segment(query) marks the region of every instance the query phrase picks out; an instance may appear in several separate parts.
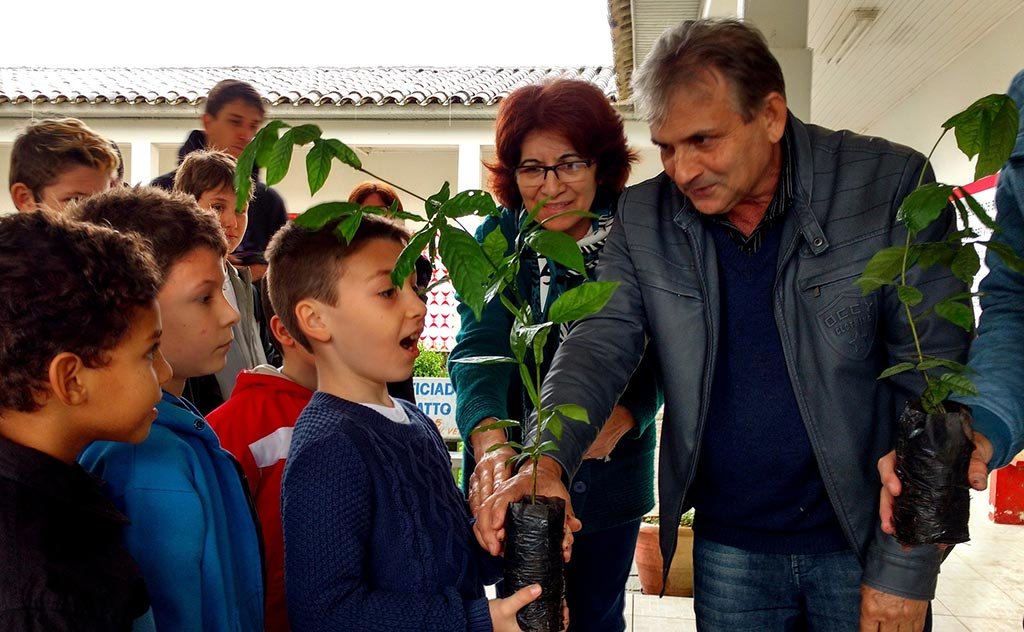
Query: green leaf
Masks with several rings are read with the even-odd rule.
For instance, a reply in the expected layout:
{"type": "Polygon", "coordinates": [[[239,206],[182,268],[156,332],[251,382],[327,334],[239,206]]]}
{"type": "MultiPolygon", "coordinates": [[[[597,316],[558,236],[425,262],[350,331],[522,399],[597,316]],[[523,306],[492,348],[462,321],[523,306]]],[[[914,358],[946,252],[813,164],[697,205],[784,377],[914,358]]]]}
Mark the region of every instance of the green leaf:
{"type": "Polygon", "coordinates": [[[562,437],[563,426],[561,418],[557,414],[553,414],[548,419],[545,425],[546,429],[554,436],[556,440],[560,441],[562,437]]]}
{"type": "Polygon", "coordinates": [[[324,141],[331,150],[333,154],[338,160],[354,169],[361,169],[362,165],[361,161],[355,152],[347,145],[341,141],[336,139],[327,139],[324,141]]]}
{"type": "Polygon", "coordinates": [[[272,150],[279,137],[279,129],[292,127],[280,119],[271,121],[261,129],[250,143],[249,147],[255,147],[256,157],[256,164],[262,167],[266,167],[270,160],[272,150]]]}
{"type": "MultiPolygon", "coordinates": [[[[970,226],[970,214],[963,199],[958,195],[953,195],[951,199],[960,219],[960,223],[965,227],[970,226]]],[[[963,191],[963,188],[957,188],[957,191],[963,191]]]]}
{"type": "Polygon", "coordinates": [[[236,211],[239,212],[247,206],[251,189],[253,185],[252,178],[252,173],[257,150],[255,144],[251,142],[243,151],[237,160],[234,178],[234,187],[236,195],[236,211]]]}
{"type": "Polygon", "coordinates": [[[527,236],[526,241],[528,246],[541,255],[581,274],[585,274],[585,268],[583,256],[577,243],[571,236],[563,232],[541,229],[530,232],[527,236]]]}
{"type": "Polygon", "coordinates": [[[361,210],[359,204],[347,202],[329,202],[316,205],[296,217],[294,221],[298,225],[312,231],[319,230],[334,220],[349,216],[361,210]]]}
{"type": "Polygon", "coordinates": [[[540,328],[532,339],[532,345],[534,356],[534,361],[537,365],[541,365],[544,361],[544,349],[552,327],[553,323],[544,323],[537,326],[540,328]]]}
{"type": "Polygon", "coordinates": [[[953,370],[959,373],[964,373],[970,370],[966,365],[948,359],[926,356],[924,360],[919,363],[916,368],[920,371],[924,371],[941,367],[953,370]]]}
{"type": "Polygon", "coordinates": [[[416,233],[402,251],[391,274],[391,281],[397,287],[402,287],[406,279],[415,271],[416,262],[427,245],[434,237],[436,230],[429,226],[416,233]]]}
{"type": "Polygon", "coordinates": [[[529,212],[523,223],[524,227],[528,226],[534,222],[538,214],[542,211],[544,207],[550,199],[550,195],[538,201],[529,212]]]}
{"type": "Polygon", "coordinates": [[[942,383],[949,387],[950,391],[960,395],[977,396],[980,394],[974,383],[968,378],[962,375],[954,373],[945,373],[939,378],[942,383]]]}
{"type": "Polygon", "coordinates": [[[891,246],[878,251],[866,264],[863,274],[856,282],[862,288],[862,293],[866,295],[884,285],[891,284],[893,280],[901,271],[905,252],[907,252],[907,266],[911,267],[916,259],[916,250],[912,249],[908,252],[901,246],[891,246]]]}
{"type": "Polygon", "coordinates": [[[452,359],[449,361],[456,363],[465,364],[486,365],[509,364],[517,364],[516,360],[510,357],[500,356],[474,356],[476,357],[452,359]]]}
{"type": "Polygon", "coordinates": [[[969,332],[973,331],[974,323],[974,315],[971,307],[961,302],[954,300],[946,299],[934,305],[934,310],[939,316],[969,332]]]}
{"type": "Polygon", "coordinates": [[[586,409],[581,406],[574,404],[561,404],[554,407],[553,410],[565,417],[582,423],[589,424],[589,416],[586,409]]]}
{"type": "Polygon", "coordinates": [[[267,185],[271,186],[280,182],[288,172],[293,151],[293,144],[288,136],[288,131],[274,145],[268,162],[266,166],[267,171],[266,178],[267,185]]]}
{"type": "Polygon", "coordinates": [[[550,307],[548,316],[551,321],[557,323],[568,323],[598,312],[607,304],[618,285],[618,282],[607,282],[596,281],[586,282],[560,295],[550,307]]]}
{"type": "Polygon", "coordinates": [[[315,139],[313,146],[308,153],[306,157],[306,162],[307,176],[310,194],[313,195],[322,188],[328,177],[331,169],[333,157],[333,152],[327,144],[320,139],[315,139]]]}
{"type": "Polygon", "coordinates": [[[904,199],[898,211],[898,218],[905,223],[911,235],[915,235],[925,229],[940,216],[949,203],[953,190],[952,186],[939,183],[930,183],[917,188],[904,199]]]}
{"type": "Polygon", "coordinates": [[[317,125],[307,124],[291,128],[282,135],[274,144],[270,152],[267,168],[267,185],[271,186],[280,182],[288,172],[294,146],[307,144],[320,136],[321,132],[317,125]]]}
{"type": "Polygon", "coordinates": [[[335,230],[335,234],[344,239],[346,243],[350,243],[355,235],[362,220],[363,214],[361,210],[358,210],[341,220],[335,230]]]}
{"type": "Polygon", "coordinates": [[[450,198],[450,185],[446,180],[440,190],[436,193],[430,196],[425,204],[425,211],[429,219],[432,219],[450,198]]]}
{"type": "Polygon", "coordinates": [[[958,251],[954,258],[951,266],[951,270],[955,277],[967,284],[969,286],[973,284],[974,277],[980,269],[980,258],[974,245],[969,243],[962,246],[958,251]]]}
{"type": "Polygon", "coordinates": [[[1012,247],[1006,243],[989,241],[985,244],[988,249],[993,252],[1012,270],[1020,274],[1024,274],[1024,258],[1018,255],[1012,247]]]}
{"type": "Polygon", "coordinates": [[[491,423],[480,426],[478,426],[472,430],[470,434],[473,434],[512,427],[519,427],[521,424],[517,421],[509,419],[503,419],[491,423]]]}
{"type": "Polygon", "coordinates": [[[488,216],[495,215],[499,213],[496,203],[489,193],[479,190],[466,190],[458,193],[442,205],[441,212],[448,218],[459,218],[469,215],[488,216]]]}
{"type": "Polygon", "coordinates": [[[905,285],[899,285],[897,288],[897,294],[900,302],[910,307],[918,305],[923,299],[923,295],[921,291],[914,287],[905,285]]]}
{"type": "Polygon", "coordinates": [[[509,245],[500,228],[500,226],[496,226],[493,230],[486,235],[482,244],[482,248],[489,261],[496,267],[508,251],[509,245]]]}
{"type": "Polygon", "coordinates": [[[972,194],[961,188],[960,191],[962,193],[963,199],[967,204],[971,211],[979,220],[986,227],[994,231],[999,231],[1000,228],[995,221],[985,209],[972,194]]]}
{"type": "MultiPolygon", "coordinates": [[[[439,245],[440,257],[448,271],[454,288],[463,304],[467,305],[472,311],[478,321],[484,306],[484,298],[489,278],[488,272],[491,268],[480,245],[466,232],[447,225],[440,226],[439,245]]],[[[443,190],[447,190],[447,184],[443,190]]]]}
{"type": "Polygon", "coordinates": [[[952,117],[943,124],[944,129],[954,129],[958,146],[969,159],[978,156],[974,178],[978,180],[999,170],[1006,162],[1013,149],[1018,129],[1019,113],[1014,101],[1004,94],[991,94],[978,100],[963,111],[952,117]]]}
{"type": "Polygon", "coordinates": [[[951,389],[949,385],[939,380],[932,380],[926,386],[922,394],[921,401],[922,407],[928,414],[942,414],[945,410],[942,402],[949,396],[951,389]]]}
{"type": "Polygon", "coordinates": [[[285,133],[285,136],[290,136],[291,140],[294,145],[304,145],[309,143],[316,139],[320,138],[322,133],[319,127],[314,124],[305,124],[293,127],[285,133]]]}
{"type": "Polygon", "coordinates": [[[950,243],[944,242],[930,242],[916,245],[919,255],[917,263],[923,269],[927,269],[935,265],[942,265],[947,267],[951,265],[957,251],[950,243]]]}
{"type": "Polygon", "coordinates": [[[489,303],[502,293],[515,278],[514,269],[516,263],[514,255],[510,255],[498,262],[498,269],[491,274],[489,283],[485,293],[485,304],[489,303]]]}
{"type": "Polygon", "coordinates": [[[544,453],[554,451],[558,449],[558,445],[554,442],[549,440],[542,443],[536,447],[536,451],[540,453],[544,453]]]}
{"type": "Polygon", "coordinates": [[[519,363],[518,367],[522,384],[527,392],[528,401],[539,404],[539,394],[533,380],[533,376],[530,375],[530,370],[527,364],[519,363]]]}
{"type": "Polygon", "coordinates": [[[892,376],[898,374],[915,369],[915,365],[910,362],[901,362],[886,369],[879,375],[877,379],[884,379],[892,376]]]}
{"type": "Polygon", "coordinates": [[[549,332],[553,324],[549,322],[537,324],[528,324],[517,318],[510,334],[510,343],[515,357],[526,360],[526,350],[533,350],[535,362],[539,365],[543,360],[543,347],[546,343],[549,332]]]}

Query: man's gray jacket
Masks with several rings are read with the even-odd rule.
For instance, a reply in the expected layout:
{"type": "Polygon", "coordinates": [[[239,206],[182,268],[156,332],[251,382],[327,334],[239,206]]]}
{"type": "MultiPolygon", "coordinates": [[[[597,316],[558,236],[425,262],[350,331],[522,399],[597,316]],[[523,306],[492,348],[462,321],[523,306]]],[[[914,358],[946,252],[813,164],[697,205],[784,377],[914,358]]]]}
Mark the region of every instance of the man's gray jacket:
{"type": "MultiPolygon", "coordinates": [[[[887,367],[914,357],[914,344],[905,313],[892,285],[863,297],[854,283],[870,257],[881,248],[904,243],[906,231],[895,219],[902,199],[917,186],[923,168],[926,182],[932,177],[922,154],[884,140],[805,125],[790,114],[787,130],[793,157],[794,198],[785,218],[772,303],[790,378],[829,498],[845,535],[865,569],[863,582],[881,591],[915,599],[932,599],[941,557],[935,546],[906,550],[879,529],[877,460],[893,448],[898,417],[905,402],[924,386],[915,371],[877,382],[876,378],[887,367]]],[[[658,360],[665,400],[658,479],[661,522],[673,525],[690,505],[688,493],[695,476],[708,407],[719,335],[718,272],[714,242],[695,209],[664,173],[625,191],[619,201],[619,219],[609,237],[597,273],[599,279],[621,283],[602,312],[578,323],[559,348],[543,387],[544,406],[575,402],[587,408],[592,425],[568,424],[557,452],[550,453],[571,477],[637,365],[649,339],[658,360]]],[[[969,339],[964,330],[932,317],[916,325],[924,353],[964,361],[969,339]]],[[[922,310],[942,297],[965,289],[946,269],[936,267],[913,271],[906,283],[924,291],[922,310]]],[[[956,229],[951,211],[919,236],[924,240],[937,240],[956,229]]],[[[675,547],[674,532],[662,530],[661,545],[665,560],[671,560],[675,547]]]]}

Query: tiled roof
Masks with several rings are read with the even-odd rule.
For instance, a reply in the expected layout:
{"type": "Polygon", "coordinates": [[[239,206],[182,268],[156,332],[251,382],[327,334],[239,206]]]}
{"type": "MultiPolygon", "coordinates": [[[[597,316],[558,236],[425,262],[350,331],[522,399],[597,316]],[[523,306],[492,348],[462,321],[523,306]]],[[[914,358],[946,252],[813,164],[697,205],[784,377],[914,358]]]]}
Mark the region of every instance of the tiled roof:
{"type": "Polygon", "coordinates": [[[440,68],[386,67],[330,68],[262,68],[240,67],[204,68],[135,68],[77,69],[11,68],[0,68],[0,105],[28,103],[86,103],[195,105],[202,102],[210,88],[222,78],[236,78],[253,84],[271,105],[319,106],[328,105],[494,105],[515,88],[555,77],[579,78],[595,84],[614,101],[617,95],[614,70],[609,67],[556,67],[552,68],[470,67],[440,68]]]}

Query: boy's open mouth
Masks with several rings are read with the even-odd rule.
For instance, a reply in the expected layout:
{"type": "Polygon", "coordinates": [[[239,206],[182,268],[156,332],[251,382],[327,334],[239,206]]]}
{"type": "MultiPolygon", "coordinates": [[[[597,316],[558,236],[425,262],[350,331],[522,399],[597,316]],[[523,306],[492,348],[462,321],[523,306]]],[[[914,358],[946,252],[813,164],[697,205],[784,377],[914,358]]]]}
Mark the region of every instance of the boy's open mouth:
{"type": "Polygon", "coordinates": [[[400,341],[400,346],[404,349],[408,350],[412,350],[417,349],[418,342],[420,337],[420,332],[414,332],[400,341]]]}

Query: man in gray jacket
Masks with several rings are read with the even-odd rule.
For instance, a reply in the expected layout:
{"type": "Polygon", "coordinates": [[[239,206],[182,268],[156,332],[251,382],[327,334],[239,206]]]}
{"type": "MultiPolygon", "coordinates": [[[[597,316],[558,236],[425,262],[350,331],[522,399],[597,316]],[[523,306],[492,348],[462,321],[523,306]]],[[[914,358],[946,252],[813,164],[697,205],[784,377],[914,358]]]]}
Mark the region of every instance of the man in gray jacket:
{"type": "MultiPolygon", "coordinates": [[[[879,458],[890,452],[901,407],[921,386],[910,373],[877,382],[880,371],[912,356],[914,340],[892,286],[865,296],[853,284],[874,252],[906,239],[895,213],[904,197],[931,174],[921,153],[883,140],[804,124],[787,111],[783,74],[760,33],[740,21],[686,21],[663,35],[633,79],[638,109],[648,120],[665,169],[658,177],[626,190],[597,277],[621,283],[607,306],[597,315],[577,323],[555,357],[542,391],[545,406],[576,402],[587,409],[592,425],[567,424],[558,450],[540,460],[538,486],[545,495],[569,496],[564,488],[649,344],[654,346],[666,398],[659,475],[661,521],[672,525],[688,507],[695,507],[695,610],[701,631],[860,630],[922,630],[942,557],[934,546],[905,549],[879,528],[879,458]]],[[[530,466],[495,488],[477,517],[477,538],[493,553],[500,551],[506,505],[528,493],[530,466]]],[[[964,360],[968,335],[934,318],[917,324],[921,345],[934,355],[964,360]]],[[[964,289],[946,270],[915,271],[906,282],[925,291],[924,308],[942,296],[964,289]]],[[[920,237],[930,241],[955,230],[951,213],[920,237]]],[[[661,546],[666,560],[672,560],[675,534],[663,529],[661,546]]]]}

